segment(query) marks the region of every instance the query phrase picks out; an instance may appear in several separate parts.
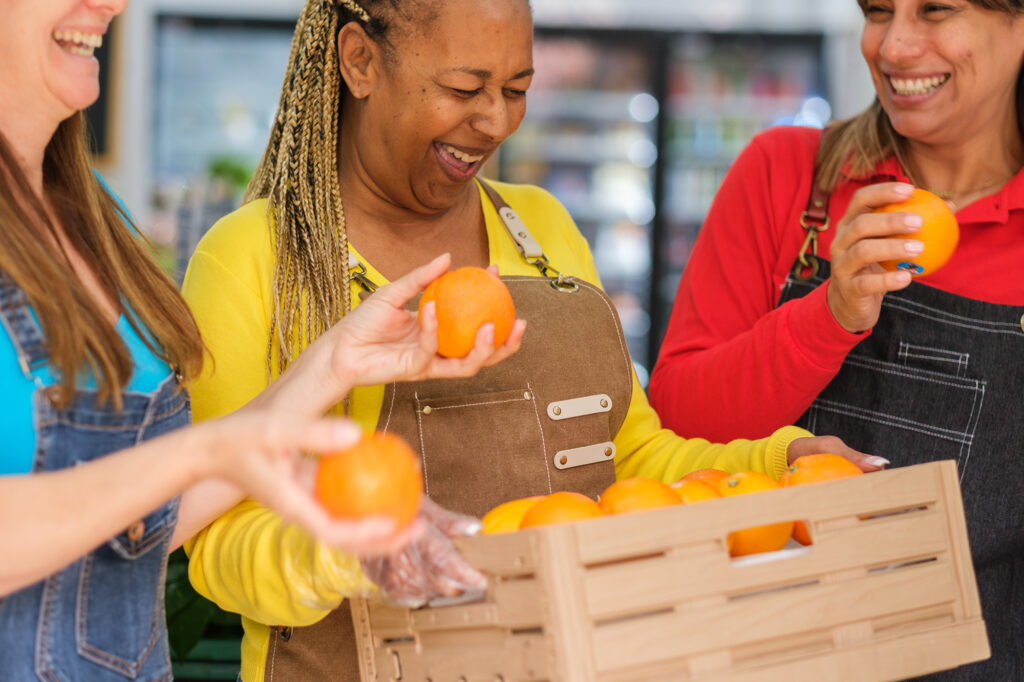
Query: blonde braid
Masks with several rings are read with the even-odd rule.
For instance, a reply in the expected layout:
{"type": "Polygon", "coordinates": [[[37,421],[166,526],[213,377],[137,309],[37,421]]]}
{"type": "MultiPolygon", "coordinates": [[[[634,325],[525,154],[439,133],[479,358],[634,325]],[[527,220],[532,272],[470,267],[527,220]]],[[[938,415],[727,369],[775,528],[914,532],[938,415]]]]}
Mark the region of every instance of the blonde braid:
{"type": "Polygon", "coordinates": [[[268,199],[268,217],[274,231],[275,265],[273,280],[273,306],[267,352],[268,377],[273,374],[273,347],[278,346],[277,371],[283,371],[305,347],[348,312],[350,295],[347,234],[340,190],[337,159],[340,113],[343,96],[336,41],[340,23],[337,10],[329,0],[309,0],[298,19],[278,109],[268,145],[246,193],[245,200],[268,199]]]}

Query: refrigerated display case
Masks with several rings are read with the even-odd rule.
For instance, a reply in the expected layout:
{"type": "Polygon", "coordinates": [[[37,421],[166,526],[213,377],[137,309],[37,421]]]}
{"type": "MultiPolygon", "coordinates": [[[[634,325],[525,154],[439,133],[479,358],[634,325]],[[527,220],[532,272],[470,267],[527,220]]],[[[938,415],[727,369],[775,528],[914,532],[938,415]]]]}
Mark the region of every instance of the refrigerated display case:
{"type": "Polygon", "coordinates": [[[832,113],[826,99],[822,35],[728,34],[687,31],[637,31],[538,28],[533,62],[537,73],[528,98],[528,112],[519,131],[502,147],[500,169],[502,180],[537,184],[549,190],[565,204],[590,244],[604,286],[617,306],[638,376],[644,385],[658,350],[681,273],[708,206],[732,159],[757,132],[778,123],[822,126],[832,113]]]}

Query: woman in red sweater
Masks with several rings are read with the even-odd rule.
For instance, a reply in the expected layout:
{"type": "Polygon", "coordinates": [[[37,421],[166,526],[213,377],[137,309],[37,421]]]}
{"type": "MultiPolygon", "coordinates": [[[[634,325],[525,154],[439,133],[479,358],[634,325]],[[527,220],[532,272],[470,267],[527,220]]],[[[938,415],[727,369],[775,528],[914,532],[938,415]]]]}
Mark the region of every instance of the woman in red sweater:
{"type": "Polygon", "coordinates": [[[1024,57],[1024,10],[1018,0],[857,0],[865,14],[862,47],[878,96],[865,112],[826,131],[778,127],[756,137],[731,168],[708,215],[681,282],[668,330],[650,385],[650,399],[666,424],[685,436],[697,433],[716,440],[759,436],[789,422],[839,436],[856,449],[886,457],[896,466],[950,458],[958,460],[977,575],[993,650],[991,661],[962,668],[942,679],[969,680],[1024,680],[1024,591],[1018,577],[1024,574],[1024,479],[1014,461],[1024,439],[1024,195],[1021,62],[1024,57]],[[961,228],[959,248],[944,269],[923,277],[883,270],[878,263],[920,253],[923,245],[912,239],[882,239],[914,231],[921,222],[917,214],[873,214],[871,209],[905,199],[914,185],[938,193],[954,208],[961,228]]]}

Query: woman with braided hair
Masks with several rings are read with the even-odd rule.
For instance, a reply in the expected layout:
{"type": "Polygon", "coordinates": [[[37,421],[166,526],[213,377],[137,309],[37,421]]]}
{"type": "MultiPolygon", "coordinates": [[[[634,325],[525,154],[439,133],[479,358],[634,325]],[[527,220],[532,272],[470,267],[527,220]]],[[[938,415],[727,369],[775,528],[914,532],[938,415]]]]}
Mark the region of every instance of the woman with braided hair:
{"type": "MultiPolygon", "coordinates": [[[[635,377],[614,308],[601,290],[589,248],[562,205],[540,188],[477,181],[479,168],[521,123],[533,71],[531,14],[528,0],[308,0],[298,21],[274,130],[243,207],[216,224],[197,247],[183,287],[216,362],[197,383],[192,396],[197,419],[211,418],[234,409],[290,363],[308,343],[345,315],[358,313],[368,292],[440,253],[450,253],[452,265],[497,266],[529,328],[517,355],[468,379],[391,384],[353,390],[341,408],[364,427],[401,433],[420,451],[427,494],[442,507],[473,516],[509,499],[569,489],[595,496],[618,476],[648,476],[671,482],[697,468],[754,469],[778,476],[795,456],[824,450],[842,452],[870,471],[881,464],[831,439],[789,427],[758,440],[715,444],[699,439],[685,440],[662,428],[635,377]]],[[[384,596],[411,605],[456,590],[421,558],[444,554],[444,533],[430,534],[384,562],[363,562],[361,571],[342,553],[327,551],[300,533],[286,531],[272,512],[248,501],[222,516],[190,541],[190,576],[199,592],[243,617],[242,680],[357,679],[350,600],[375,584],[384,596]]]]}

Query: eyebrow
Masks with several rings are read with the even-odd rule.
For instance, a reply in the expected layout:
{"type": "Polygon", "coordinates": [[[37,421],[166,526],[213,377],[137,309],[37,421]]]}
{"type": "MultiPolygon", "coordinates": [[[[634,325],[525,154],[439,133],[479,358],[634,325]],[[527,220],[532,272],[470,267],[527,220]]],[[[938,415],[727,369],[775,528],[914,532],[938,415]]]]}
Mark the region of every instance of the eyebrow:
{"type": "MultiPolygon", "coordinates": [[[[454,71],[466,73],[477,77],[483,80],[490,80],[494,75],[491,71],[483,69],[476,69],[469,67],[458,67],[451,70],[454,71]]],[[[514,75],[510,80],[515,80],[534,75],[535,69],[531,67],[514,75]]]]}

